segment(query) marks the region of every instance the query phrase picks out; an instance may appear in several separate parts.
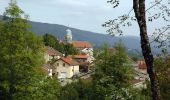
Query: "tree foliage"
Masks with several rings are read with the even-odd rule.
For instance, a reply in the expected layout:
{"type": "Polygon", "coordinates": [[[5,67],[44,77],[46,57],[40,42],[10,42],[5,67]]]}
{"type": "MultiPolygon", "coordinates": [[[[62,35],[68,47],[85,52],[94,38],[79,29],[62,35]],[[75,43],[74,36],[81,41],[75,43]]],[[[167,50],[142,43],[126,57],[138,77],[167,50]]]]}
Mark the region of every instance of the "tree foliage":
{"type": "Polygon", "coordinates": [[[164,100],[169,100],[170,98],[169,94],[170,92],[170,83],[169,85],[170,81],[170,74],[169,76],[170,70],[170,57],[168,56],[164,56],[166,57],[160,57],[156,59],[155,58],[154,66],[156,71],[158,75],[158,79],[160,87],[161,99],[164,100]]]}
{"type": "Polygon", "coordinates": [[[64,53],[64,45],[61,43],[59,41],[56,37],[50,34],[47,33],[43,35],[43,39],[45,46],[49,46],[52,47],[61,52],[64,53]]]}
{"type": "Polygon", "coordinates": [[[41,68],[44,61],[43,48],[44,46],[42,41],[40,37],[29,31],[30,25],[28,24],[27,17],[21,9],[17,6],[15,2],[13,2],[9,4],[10,5],[6,8],[6,12],[4,14],[3,20],[1,20],[0,24],[0,44],[1,42],[0,49],[1,47],[0,54],[0,70],[1,68],[0,77],[0,99],[5,100],[30,100],[34,99],[41,100],[48,100],[48,98],[52,98],[56,96],[58,88],[57,81],[50,79],[47,80],[44,73],[41,68]],[[51,84],[52,86],[53,84],[53,89],[57,89],[55,90],[47,90],[51,88],[52,88],[51,84]]]}
{"type": "Polygon", "coordinates": [[[60,100],[94,100],[98,100],[94,98],[96,97],[93,97],[93,93],[94,95],[92,88],[92,84],[90,82],[86,82],[83,80],[79,79],[78,82],[74,82],[70,84],[69,84],[62,88],[60,98],[60,100]]]}
{"type": "Polygon", "coordinates": [[[65,43],[61,42],[61,44],[58,39],[54,36],[50,34],[44,34],[43,36],[43,40],[45,45],[48,46],[52,47],[61,52],[64,54],[69,55],[69,54],[72,55],[76,54],[79,52],[75,49],[77,48],[74,48],[72,44],[65,43]]]}
{"type": "Polygon", "coordinates": [[[117,100],[121,98],[128,97],[128,94],[126,94],[126,91],[128,91],[128,87],[130,87],[130,81],[132,78],[132,70],[128,63],[129,63],[128,60],[125,48],[124,47],[121,43],[119,43],[115,45],[115,50],[111,49],[109,49],[106,45],[100,55],[98,55],[97,62],[95,68],[95,73],[93,77],[93,82],[95,85],[96,89],[96,93],[98,93],[99,98],[100,98],[107,99],[105,98],[115,99],[117,100]]]}
{"type": "MultiPolygon", "coordinates": [[[[147,23],[149,22],[153,22],[154,20],[163,19],[163,21],[168,22],[169,20],[170,13],[169,4],[170,4],[168,0],[165,0],[163,3],[163,0],[155,0],[155,2],[152,2],[152,6],[151,6],[148,8],[146,8],[146,1],[144,0],[133,0],[133,7],[128,14],[124,14],[115,19],[111,20],[102,25],[107,28],[108,28],[107,32],[112,35],[118,34],[122,35],[123,33],[123,29],[122,31],[121,27],[132,26],[132,22],[130,21],[136,21],[139,27],[140,34],[141,40],[141,45],[143,56],[147,65],[147,71],[149,75],[150,78],[152,95],[153,100],[160,100],[160,95],[158,81],[156,77],[156,74],[153,69],[153,64],[154,60],[150,44],[147,27],[147,23]],[[135,15],[136,16],[130,16],[130,14],[133,10],[135,15]],[[148,19],[147,17],[147,12],[149,15],[148,19]],[[150,13],[153,12],[155,13],[150,13]]],[[[154,31],[152,35],[154,38],[154,40],[153,41],[158,43],[159,44],[155,47],[159,48],[161,47],[163,52],[166,52],[167,48],[168,46],[169,48],[169,44],[168,44],[170,39],[169,36],[169,32],[170,26],[169,28],[169,23],[165,23],[165,25],[160,28],[155,29],[155,33],[154,31]]],[[[117,7],[119,4],[120,0],[109,0],[108,3],[110,3],[114,6],[112,7],[117,7]]]]}

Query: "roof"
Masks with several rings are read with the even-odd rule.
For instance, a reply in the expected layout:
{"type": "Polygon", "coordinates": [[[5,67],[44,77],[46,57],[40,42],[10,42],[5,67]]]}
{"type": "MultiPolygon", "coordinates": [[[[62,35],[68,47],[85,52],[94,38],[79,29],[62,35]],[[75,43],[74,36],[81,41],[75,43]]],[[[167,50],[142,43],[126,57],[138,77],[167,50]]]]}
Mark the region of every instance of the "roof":
{"type": "Polygon", "coordinates": [[[43,67],[42,67],[45,72],[48,73],[49,69],[52,69],[52,67],[49,62],[45,64],[44,63],[43,67]]]}
{"type": "Polygon", "coordinates": [[[145,61],[138,61],[138,65],[139,69],[147,69],[147,67],[145,61]]]}
{"type": "Polygon", "coordinates": [[[72,58],[79,59],[87,59],[88,57],[88,55],[84,54],[81,54],[77,55],[72,55],[72,58]]]}
{"type": "Polygon", "coordinates": [[[51,47],[47,46],[45,48],[46,53],[51,56],[62,56],[62,53],[51,47]]]}
{"type": "Polygon", "coordinates": [[[78,65],[79,65],[79,63],[70,57],[63,57],[58,60],[61,60],[68,64],[73,66],[78,65]]]}
{"type": "Polygon", "coordinates": [[[144,81],[140,80],[137,80],[135,79],[131,81],[132,84],[136,84],[144,81]]]}
{"type": "Polygon", "coordinates": [[[84,41],[73,41],[72,43],[74,47],[79,48],[92,48],[92,44],[90,42],[84,41]]]}

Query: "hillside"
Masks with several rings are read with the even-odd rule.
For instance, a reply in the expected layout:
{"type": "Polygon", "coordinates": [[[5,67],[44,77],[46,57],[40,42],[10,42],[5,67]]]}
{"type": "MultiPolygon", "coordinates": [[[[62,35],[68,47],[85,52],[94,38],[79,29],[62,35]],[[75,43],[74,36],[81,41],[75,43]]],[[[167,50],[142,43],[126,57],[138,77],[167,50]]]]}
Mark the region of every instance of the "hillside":
{"type": "MultiPolygon", "coordinates": [[[[32,31],[34,31],[36,33],[41,35],[45,33],[50,33],[54,35],[60,39],[63,40],[66,33],[66,29],[68,29],[68,28],[72,30],[73,36],[73,40],[89,41],[89,42],[93,43],[93,45],[97,47],[102,45],[105,42],[109,44],[111,46],[117,41],[120,39],[120,38],[120,37],[113,37],[108,35],[96,33],[94,32],[86,31],[73,28],[67,27],[62,25],[54,24],[43,23],[37,22],[31,22],[32,26],[32,31]]],[[[122,39],[126,46],[126,47],[134,49],[138,49],[140,48],[139,43],[139,38],[137,37],[131,36],[127,36],[125,37],[121,37],[121,38],[122,39]]]]}
{"type": "MultiPolygon", "coordinates": [[[[30,23],[32,26],[32,31],[40,35],[42,35],[46,33],[49,33],[54,35],[58,38],[62,40],[63,40],[66,33],[66,29],[68,29],[68,28],[72,30],[73,36],[73,40],[89,41],[90,42],[96,47],[100,47],[104,44],[102,43],[107,43],[111,46],[121,38],[127,48],[140,50],[140,44],[139,37],[131,36],[117,37],[113,37],[109,35],[96,33],[94,32],[86,31],[65,26],[56,24],[52,24],[37,22],[30,22],[30,23]]],[[[2,17],[1,15],[0,18],[2,17]]]]}

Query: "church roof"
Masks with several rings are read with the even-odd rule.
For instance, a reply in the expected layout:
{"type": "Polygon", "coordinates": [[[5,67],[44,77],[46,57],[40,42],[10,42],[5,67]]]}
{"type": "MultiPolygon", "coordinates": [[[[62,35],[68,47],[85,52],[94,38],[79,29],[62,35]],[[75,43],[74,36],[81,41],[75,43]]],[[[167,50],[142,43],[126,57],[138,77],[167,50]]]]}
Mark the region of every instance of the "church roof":
{"type": "Polygon", "coordinates": [[[79,48],[92,48],[92,44],[86,41],[73,41],[72,43],[74,47],[79,48]]]}

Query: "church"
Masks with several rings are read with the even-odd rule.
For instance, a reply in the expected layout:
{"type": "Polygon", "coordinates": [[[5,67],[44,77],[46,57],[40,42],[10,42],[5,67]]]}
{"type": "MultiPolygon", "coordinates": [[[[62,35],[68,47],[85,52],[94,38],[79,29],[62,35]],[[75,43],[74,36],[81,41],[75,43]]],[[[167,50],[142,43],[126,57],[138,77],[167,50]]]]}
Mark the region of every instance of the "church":
{"type": "Polygon", "coordinates": [[[69,28],[68,30],[67,28],[65,38],[65,43],[69,43],[73,45],[79,52],[80,54],[84,54],[88,55],[88,62],[91,63],[92,63],[94,59],[93,54],[93,47],[91,43],[87,41],[73,41],[73,37],[72,32],[69,28]]]}

